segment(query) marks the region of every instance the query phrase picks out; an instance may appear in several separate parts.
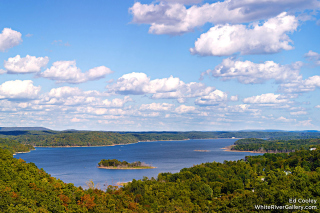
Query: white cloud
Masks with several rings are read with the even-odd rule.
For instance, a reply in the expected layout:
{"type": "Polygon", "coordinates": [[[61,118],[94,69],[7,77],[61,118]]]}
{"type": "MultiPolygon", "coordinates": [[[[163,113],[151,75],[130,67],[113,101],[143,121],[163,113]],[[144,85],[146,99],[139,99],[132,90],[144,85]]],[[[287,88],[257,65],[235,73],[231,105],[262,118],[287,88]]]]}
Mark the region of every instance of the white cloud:
{"type": "MultiPolygon", "coordinates": [[[[285,0],[281,1],[267,0],[263,1],[259,0],[226,0],[222,2],[217,2],[210,4],[207,3],[200,6],[194,5],[188,8],[181,4],[176,4],[180,2],[178,0],[167,1],[167,3],[164,2],[148,4],[141,4],[140,2],[136,2],[129,10],[133,17],[133,22],[140,24],[150,24],[149,33],[160,34],[180,34],[192,31],[193,29],[201,26],[208,22],[216,25],[229,23],[234,24],[256,21],[276,16],[282,12],[287,11],[303,11],[307,9],[315,10],[320,8],[320,3],[316,0],[285,0]]],[[[181,0],[180,3],[186,3],[187,0],[181,0]]],[[[197,1],[193,3],[199,3],[197,1]]]]}
{"type": "Polygon", "coordinates": [[[10,58],[6,61],[4,61],[4,66],[7,70],[7,73],[11,74],[24,73],[29,73],[40,72],[42,67],[45,67],[49,61],[49,58],[47,57],[38,57],[28,55],[24,58],[21,58],[20,55],[17,55],[16,57],[10,58]]]}
{"type": "Polygon", "coordinates": [[[71,121],[72,122],[80,122],[84,120],[80,119],[79,119],[75,117],[76,118],[72,118],[71,121]]]}
{"type": "Polygon", "coordinates": [[[268,94],[257,95],[259,96],[254,96],[243,99],[243,101],[244,103],[257,104],[268,106],[275,106],[275,104],[287,104],[292,102],[286,97],[282,95],[278,94],[277,95],[272,93],[266,93],[268,94]]]}
{"type": "Polygon", "coordinates": [[[144,113],[138,112],[139,115],[143,117],[157,117],[161,114],[158,112],[144,113]]]}
{"type": "Polygon", "coordinates": [[[107,107],[123,107],[125,103],[132,101],[133,101],[129,96],[125,96],[124,99],[122,99],[116,98],[111,101],[107,100],[107,99],[103,101],[103,104],[107,107]]]}
{"type": "Polygon", "coordinates": [[[0,75],[3,74],[7,73],[7,71],[2,69],[0,69],[0,75]]]}
{"type": "Polygon", "coordinates": [[[289,93],[298,93],[305,92],[314,91],[315,89],[320,87],[320,76],[316,75],[317,76],[312,76],[304,80],[301,79],[303,78],[300,78],[295,81],[290,82],[281,84],[278,90],[279,91],[289,93]]]}
{"type": "Polygon", "coordinates": [[[320,105],[316,105],[315,108],[320,108],[320,105]]]}
{"type": "Polygon", "coordinates": [[[173,3],[177,3],[189,5],[190,4],[197,4],[202,2],[204,0],[163,0],[164,2],[173,3]]]}
{"type": "Polygon", "coordinates": [[[312,51],[310,50],[309,52],[305,54],[305,56],[308,60],[313,61],[316,65],[320,65],[320,54],[312,51]]]}
{"type": "Polygon", "coordinates": [[[311,123],[312,121],[312,119],[308,119],[310,120],[299,121],[298,126],[315,126],[311,123]]]}
{"type": "Polygon", "coordinates": [[[219,90],[215,90],[207,95],[201,97],[195,100],[195,104],[200,105],[216,105],[221,103],[227,101],[227,94],[219,90]]]}
{"type": "Polygon", "coordinates": [[[193,106],[180,105],[180,106],[175,109],[175,113],[176,112],[179,114],[187,113],[191,113],[195,111],[197,109],[193,106]]]}
{"type": "Polygon", "coordinates": [[[207,87],[201,83],[192,82],[187,84],[182,81],[178,78],[172,77],[152,80],[144,73],[137,73],[133,72],[133,73],[126,74],[119,78],[116,83],[106,86],[110,93],[114,93],[126,95],[127,94],[141,95],[146,94],[153,94],[152,97],[154,99],[163,99],[161,98],[169,99],[167,98],[177,99],[183,103],[185,98],[196,97],[203,96],[208,94],[216,88],[212,87],[207,87]]]}
{"type": "Polygon", "coordinates": [[[142,104],[140,108],[140,110],[153,111],[166,111],[171,110],[174,106],[174,104],[162,103],[153,103],[149,104],[142,104]]]}
{"type": "Polygon", "coordinates": [[[217,25],[213,27],[207,32],[200,36],[195,43],[195,47],[190,49],[190,53],[206,56],[210,55],[215,56],[220,56],[231,55],[239,52],[243,55],[252,54],[258,54],[275,53],[284,50],[290,50],[294,48],[290,45],[291,41],[287,34],[296,30],[298,26],[298,21],[293,15],[288,15],[284,12],[274,18],[271,18],[261,25],[256,24],[248,27],[244,25],[217,25]]]}
{"type": "Polygon", "coordinates": [[[77,87],[73,87],[65,86],[64,87],[54,88],[52,89],[47,93],[41,96],[41,98],[42,104],[49,105],[62,105],[67,106],[82,105],[101,106],[105,106],[102,101],[100,97],[105,96],[104,94],[94,90],[90,91],[83,91],[77,87]]]}
{"type": "Polygon", "coordinates": [[[76,96],[82,94],[82,91],[77,87],[73,87],[66,86],[62,87],[56,88],[51,89],[49,93],[48,94],[49,97],[58,98],[63,98],[71,96],[76,96]]]}
{"type": "Polygon", "coordinates": [[[13,30],[9,28],[4,28],[1,34],[0,35],[0,51],[4,52],[5,51],[8,49],[18,45],[22,42],[21,35],[21,33],[13,30]]]}
{"type": "Polygon", "coordinates": [[[230,99],[232,101],[238,101],[238,95],[234,96],[231,96],[230,99]]]}
{"type": "Polygon", "coordinates": [[[56,61],[58,62],[54,62],[52,66],[44,71],[38,75],[42,77],[57,81],[57,83],[70,83],[75,84],[96,80],[103,78],[107,75],[113,73],[110,69],[104,66],[97,67],[93,68],[88,71],[84,73],[82,73],[80,69],[76,67],[76,62],[74,61],[56,61]]]}
{"type": "Polygon", "coordinates": [[[277,121],[289,123],[287,122],[296,122],[296,119],[289,119],[282,116],[277,119],[275,120],[277,121]]]}
{"type": "Polygon", "coordinates": [[[247,84],[256,83],[263,83],[268,80],[273,79],[277,82],[281,82],[285,81],[294,80],[300,78],[299,74],[302,64],[301,62],[297,62],[291,65],[280,65],[272,61],[267,61],[263,63],[259,64],[254,63],[250,61],[236,61],[230,58],[222,60],[222,63],[216,66],[214,70],[208,70],[201,74],[202,77],[207,74],[211,74],[218,79],[219,77],[223,80],[237,79],[241,83],[247,84]]]}
{"type": "Polygon", "coordinates": [[[114,92],[122,94],[135,94],[135,95],[152,93],[163,92],[168,92],[176,90],[180,85],[184,84],[179,78],[175,78],[171,76],[168,78],[159,79],[151,80],[150,79],[145,73],[137,73],[133,72],[133,73],[126,74],[119,78],[115,84],[106,87],[108,88],[110,92],[114,92]]]}
{"type": "Polygon", "coordinates": [[[308,113],[305,111],[297,111],[295,112],[290,112],[291,115],[295,115],[296,116],[301,115],[305,115],[308,113]]]}
{"type": "Polygon", "coordinates": [[[40,92],[41,88],[40,86],[35,86],[33,85],[33,81],[29,80],[17,80],[13,81],[7,81],[0,85],[0,99],[33,99],[37,97],[39,92],[40,92]]]}

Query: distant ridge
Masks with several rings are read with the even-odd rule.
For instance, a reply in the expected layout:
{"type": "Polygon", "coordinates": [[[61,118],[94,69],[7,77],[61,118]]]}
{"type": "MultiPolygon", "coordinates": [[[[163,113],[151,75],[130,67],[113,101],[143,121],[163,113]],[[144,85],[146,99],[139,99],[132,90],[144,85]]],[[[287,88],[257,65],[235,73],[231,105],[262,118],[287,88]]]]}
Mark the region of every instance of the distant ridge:
{"type": "Polygon", "coordinates": [[[0,131],[50,131],[50,129],[42,127],[0,127],[0,131]]]}

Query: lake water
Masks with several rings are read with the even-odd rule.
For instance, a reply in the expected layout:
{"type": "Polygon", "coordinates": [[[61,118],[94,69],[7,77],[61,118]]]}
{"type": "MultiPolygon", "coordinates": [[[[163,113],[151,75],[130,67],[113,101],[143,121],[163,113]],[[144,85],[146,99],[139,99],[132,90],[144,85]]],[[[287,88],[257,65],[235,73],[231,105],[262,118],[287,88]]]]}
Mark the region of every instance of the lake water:
{"type": "Polygon", "coordinates": [[[169,172],[173,173],[178,172],[183,168],[190,167],[194,165],[212,161],[221,162],[225,160],[237,160],[242,159],[248,155],[259,155],[247,152],[227,152],[222,150],[222,148],[233,144],[237,139],[207,139],[203,140],[168,141],[148,142],[141,142],[133,144],[112,146],[96,147],[82,147],[60,148],[37,148],[29,153],[18,154],[13,157],[17,158],[21,158],[28,162],[32,162],[36,164],[38,168],[42,168],[54,177],[58,178],[67,183],[73,183],[77,186],[86,186],[87,181],[92,180],[95,184],[99,183],[101,189],[108,185],[115,185],[119,182],[126,182],[135,179],[141,179],[145,176],[150,178],[157,177],[158,173],[165,172],[169,172]],[[153,169],[133,170],[109,170],[96,168],[101,159],[112,159],[125,160],[129,162],[138,161],[144,162],[158,168],[153,169]],[[209,152],[198,152],[193,150],[209,150],[209,152]]]}

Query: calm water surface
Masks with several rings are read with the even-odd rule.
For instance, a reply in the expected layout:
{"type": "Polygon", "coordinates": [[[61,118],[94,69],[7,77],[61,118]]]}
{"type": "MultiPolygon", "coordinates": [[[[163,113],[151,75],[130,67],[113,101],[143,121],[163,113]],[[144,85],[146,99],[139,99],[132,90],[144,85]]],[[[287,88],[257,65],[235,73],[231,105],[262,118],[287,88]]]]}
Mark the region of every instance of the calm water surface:
{"type": "Polygon", "coordinates": [[[157,177],[158,173],[165,172],[170,172],[172,173],[179,172],[182,168],[191,167],[196,164],[215,161],[222,162],[225,160],[237,160],[242,159],[248,155],[259,155],[246,152],[227,152],[222,150],[222,148],[233,144],[237,139],[207,139],[205,140],[169,141],[147,142],[142,142],[134,144],[99,147],[83,147],[61,148],[37,148],[29,153],[19,154],[15,155],[15,158],[21,158],[28,162],[33,162],[40,168],[42,168],[54,177],[58,178],[67,183],[73,183],[77,186],[86,186],[86,181],[92,180],[96,183],[99,183],[101,188],[105,185],[114,185],[118,182],[126,182],[135,179],[141,179],[145,176],[150,178],[157,177]],[[144,162],[158,168],[155,169],[135,170],[109,170],[96,168],[98,163],[101,159],[113,159],[124,160],[129,162],[138,161],[144,162]],[[197,152],[193,150],[209,150],[209,152],[197,152]]]}

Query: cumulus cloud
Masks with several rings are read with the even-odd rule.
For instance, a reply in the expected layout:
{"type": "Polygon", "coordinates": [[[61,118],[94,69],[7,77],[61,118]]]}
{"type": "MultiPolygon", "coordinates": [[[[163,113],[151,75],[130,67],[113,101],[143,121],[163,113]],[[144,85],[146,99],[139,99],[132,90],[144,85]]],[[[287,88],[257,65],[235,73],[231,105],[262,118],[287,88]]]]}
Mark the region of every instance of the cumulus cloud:
{"type": "Polygon", "coordinates": [[[76,67],[76,62],[74,61],[56,61],[58,62],[54,62],[52,66],[39,74],[39,77],[47,78],[53,80],[54,80],[58,83],[68,83],[75,84],[96,80],[103,78],[107,75],[113,73],[110,69],[104,66],[96,67],[91,69],[84,73],[82,73],[80,69],[76,67]]]}
{"type": "Polygon", "coordinates": [[[110,86],[107,86],[110,92],[114,92],[122,94],[133,94],[138,95],[150,93],[165,92],[175,91],[178,87],[184,84],[179,78],[173,78],[175,77],[171,76],[168,78],[159,79],[151,80],[150,79],[145,73],[137,73],[133,72],[133,73],[126,74],[119,78],[116,83],[110,86]]]}
{"type": "Polygon", "coordinates": [[[289,119],[282,116],[277,119],[276,120],[276,121],[285,122],[291,122],[289,123],[293,122],[296,122],[296,119],[289,119]]]}
{"type": "Polygon", "coordinates": [[[317,65],[320,65],[320,54],[312,51],[310,50],[309,52],[305,54],[305,58],[307,58],[307,60],[312,61],[317,65]]]}
{"type": "Polygon", "coordinates": [[[305,115],[308,113],[305,111],[298,111],[294,112],[290,112],[290,114],[296,116],[301,115],[305,115]]]}
{"type": "Polygon", "coordinates": [[[124,99],[122,99],[116,98],[111,101],[107,100],[107,99],[103,101],[103,104],[107,107],[123,107],[125,103],[132,101],[133,101],[129,96],[125,96],[124,99]]]}
{"type": "MultiPolygon", "coordinates": [[[[133,17],[133,22],[140,24],[150,24],[149,33],[160,34],[179,34],[189,32],[195,28],[203,25],[208,22],[216,25],[229,23],[233,24],[246,23],[273,17],[285,11],[302,11],[306,9],[310,9],[314,10],[320,8],[320,3],[316,0],[285,0],[281,1],[267,0],[263,1],[259,0],[226,0],[222,2],[217,2],[210,4],[207,3],[200,6],[194,5],[188,8],[178,3],[187,3],[187,0],[169,0],[158,3],[144,4],[136,2],[129,10],[133,17]]],[[[194,3],[199,3],[196,0],[194,3]]]]}
{"type": "Polygon", "coordinates": [[[140,110],[153,111],[166,111],[171,110],[174,106],[174,104],[162,103],[153,103],[149,104],[143,104],[140,106],[140,110]]]}
{"type": "Polygon", "coordinates": [[[197,97],[208,94],[216,88],[212,87],[207,87],[201,83],[192,82],[187,84],[182,81],[178,78],[171,76],[168,78],[156,79],[152,80],[144,73],[137,73],[133,72],[133,73],[126,74],[121,77],[113,84],[106,87],[110,93],[123,94],[123,95],[130,94],[138,95],[149,94],[153,94],[152,97],[153,99],[170,98],[175,99],[179,99],[182,103],[184,100],[182,99],[189,97],[197,97]]]}
{"type": "Polygon", "coordinates": [[[15,31],[9,28],[4,28],[1,34],[0,35],[0,51],[4,52],[4,51],[18,45],[22,42],[21,36],[22,36],[20,32],[15,31]]]}
{"type": "Polygon", "coordinates": [[[314,76],[312,76],[304,80],[303,81],[302,77],[296,80],[297,81],[293,81],[286,83],[284,83],[280,85],[278,91],[288,93],[298,93],[314,91],[315,89],[320,87],[320,76],[316,75],[314,76]]]}
{"type": "Polygon", "coordinates": [[[200,105],[217,105],[223,102],[227,101],[227,97],[228,95],[226,93],[219,90],[216,90],[212,92],[205,96],[201,96],[201,97],[195,100],[195,104],[200,105]]]}
{"type": "Polygon", "coordinates": [[[191,106],[181,105],[175,109],[175,112],[179,114],[190,113],[194,112],[196,109],[194,106],[191,106]]]}
{"type": "Polygon", "coordinates": [[[16,80],[14,81],[7,81],[0,85],[0,99],[33,99],[37,97],[38,97],[38,93],[40,92],[41,88],[40,86],[35,86],[33,85],[33,81],[29,80],[16,80]]]}
{"type": "Polygon", "coordinates": [[[320,108],[320,105],[316,105],[315,108],[320,108]]]}
{"type": "MultiPolygon", "coordinates": [[[[47,105],[63,105],[68,106],[83,105],[87,105],[104,107],[106,106],[100,98],[107,95],[105,94],[95,90],[85,91],[83,91],[77,87],[73,87],[65,86],[64,87],[54,88],[52,89],[47,93],[41,96],[41,98],[42,104],[47,105]]],[[[111,103],[114,104],[118,103],[117,99],[111,103]]],[[[127,97],[124,100],[129,101],[127,97]]]]}
{"type": "Polygon", "coordinates": [[[190,48],[190,52],[193,54],[198,54],[204,56],[220,56],[231,55],[239,52],[243,55],[252,54],[258,54],[275,53],[284,50],[290,50],[294,48],[289,44],[292,42],[287,34],[296,30],[298,26],[298,21],[295,16],[289,15],[285,12],[284,12],[274,18],[271,18],[261,25],[257,23],[248,27],[244,25],[217,25],[213,27],[207,32],[202,34],[197,40],[194,48],[190,48]]]}
{"type": "Polygon", "coordinates": [[[230,99],[232,101],[238,101],[238,95],[234,96],[231,96],[230,99]]]}
{"type": "Polygon", "coordinates": [[[54,98],[63,98],[73,96],[81,95],[82,93],[82,92],[78,87],[74,87],[64,86],[65,87],[54,88],[49,91],[48,96],[54,98]]]}
{"type": "Polygon", "coordinates": [[[222,78],[224,81],[236,78],[240,83],[248,84],[257,83],[263,83],[268,80],[273,79],[277,81],[275,82],[280,82],[294,80],[300,78],[299,74],[302,64],[301,62],[297,62],[291,65],[281,65],[276,63],[272,61],[267,61],[263,63],[259,64],[254,63],[250,61],[236,61],[230,58],[222,60],[222,63],[216,66],[214,70],[208,70],[201,74],[202,79],[204,75],[210,74],[217,78],[222,78]]]}
{"type": "Polygon", "coordinates": [[[247,98],[243,99],[243,103],[258,104],[277,104],[288,103],[289,101],[287,98],[282,95],[278,94],[277,95],[273,93],[268,93],[266,94],[265,94],[254,96],[247,98]]]}
{"type": "Polygon", "coordinates": [[[49,61],[49,58],[47,57],[37,57],[28,55],[22,59],[19,54],[17,56],[10,58],[6,61],[4,61],[4,66],[7,70],[7,73],[10,74],[19,74],[17,73],[25,74],[29,73],[40,72],[42,67],[45,67],[49,61]]]}
{"type": "Polygon", "coordinates": [[[204,0],[163,0],[164,2],[173,3],[177,3],[189,5],[190,4],[197,4],[202,2],[204,0]]]}

